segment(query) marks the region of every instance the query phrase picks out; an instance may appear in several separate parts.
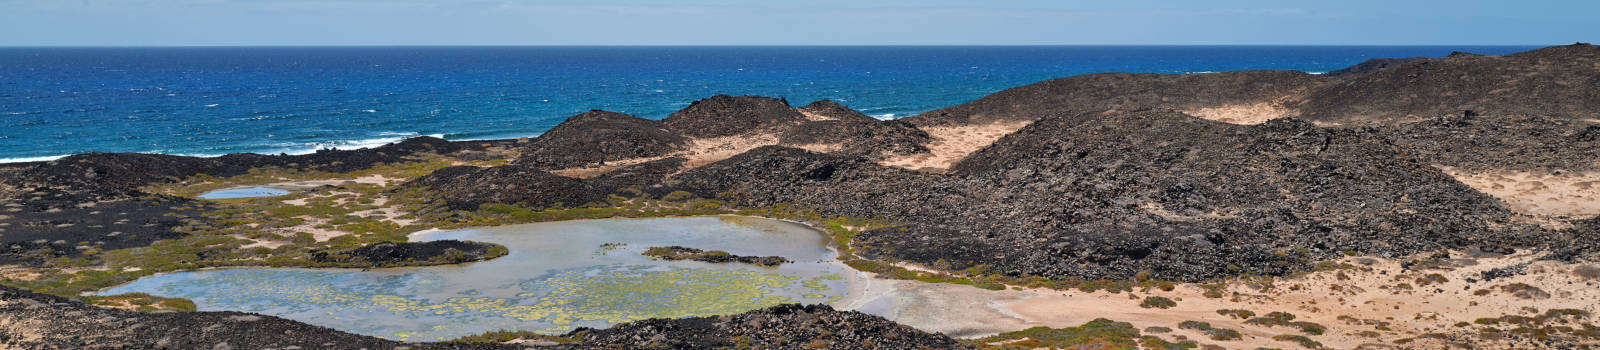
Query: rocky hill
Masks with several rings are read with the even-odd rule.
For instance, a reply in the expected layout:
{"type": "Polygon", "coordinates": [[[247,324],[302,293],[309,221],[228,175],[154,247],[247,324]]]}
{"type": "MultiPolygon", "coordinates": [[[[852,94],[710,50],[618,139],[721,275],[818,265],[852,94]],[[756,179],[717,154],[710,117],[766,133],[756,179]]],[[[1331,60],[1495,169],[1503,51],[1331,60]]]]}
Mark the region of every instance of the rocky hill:
{"type": "Polygon", "coordinates": [[[625,114],[595,110],[574,116],[532,140],[530,144],[524,146],[518,162],[541,169],[551,170],[594,165],[604,165],[605,161],[664,156],[687,146],[688,139],[670,130],[662,123],[625,114]]]}
{"type": "Polygon", "coordinates": [[[1362,76],[1330,83],[1298,98],[1299,102],[1291,106],[1304,119],[1332,123],[1390,123],[1464,114],[1468,111],[1485,115],[1512,115],[1523,114],[1563,118],[1595,118],[1600,107],[1600,72],[1600,48],[1586,43],[1540,49],[1502,56],[1486,56],[1459,52],[1443,58],[1410,61],[1378,70],[1362,76]]]}
{"type": "MultiPolygon", "coordinates": [[[[1209,108],[1259,108],[1270,113],[1286,99],[1326,82],[1328,78],[1296,71],[1239,71],[1207,74],[1141,74],[1119,73],[1090,74],[1050,80],[1005,90],[968,103],[927,112],[904,119],[915,125],[983,124],[999,121],[1026,121],[1053,114],[1069,114],[1118,110],[1124,111],[1148,108],[1188,109],[1209,108]]],[[[1272,117],[1287,116],[1286,112],[1272,117]]]]}

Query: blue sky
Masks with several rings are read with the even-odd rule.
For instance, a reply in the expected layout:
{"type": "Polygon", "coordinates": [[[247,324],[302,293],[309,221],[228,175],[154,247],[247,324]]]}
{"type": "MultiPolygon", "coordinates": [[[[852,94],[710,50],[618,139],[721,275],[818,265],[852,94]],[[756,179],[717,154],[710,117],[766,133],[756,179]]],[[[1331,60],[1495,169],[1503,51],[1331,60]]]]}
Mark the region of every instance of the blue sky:
{"type": "Polygon", "coordinates": [[[1092,1],[788,0],[744,1],[722,0],[606,0],[572,1],[516,0],[0,0],[0,46],[341,45],[809,45],[1224,44],[1557,44],[1600,40],[1600,1],[1407,1],[1403,0],[1273,1],[1241,0],[1185,1],[1114,0],[1092,1]]]}

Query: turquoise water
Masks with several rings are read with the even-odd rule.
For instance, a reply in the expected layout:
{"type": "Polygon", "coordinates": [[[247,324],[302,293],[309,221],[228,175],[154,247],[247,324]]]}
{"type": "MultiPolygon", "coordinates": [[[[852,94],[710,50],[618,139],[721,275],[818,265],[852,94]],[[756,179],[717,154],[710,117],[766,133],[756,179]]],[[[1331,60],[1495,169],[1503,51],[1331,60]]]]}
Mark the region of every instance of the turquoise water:
{"type": "Polygon", "coordinates": [[[326,147],[350,148],[375,146],[413,136],[433,135],[455,140],[533,136],[580,112],[601,108],[658,120],[696,100],[717,94],[783,96],[793,105],[827,98],[880,118],[897,118],[966,102],[1003,89],[1053,78],[1100,72],[1191,73],[1254,69],[1277,69],[1326,72],[1378,57],[1443,56],[1455,50],[1498,55],[1532,48],[1495,46],[1110,46],[943,47],[429,47],[131,48],[0,48],[0,162],[39,160],[88,151],[215,155],[240,152],[303,153],[326,147]]]}
{"type": "Polygon", "coordinates": [[[105,295],[137,292],[192,299],[201,310],[230,310],[269,314],[350,332],[400,340],[444,340],[501,329],[562,333],[580,326],[605,327],[618,323],[656,317],[672,318],[736,313],[788,302],[819,303],[840,300],[848,291],[847,271],[831,261],[835,258],[822,234],[802,225],[774,220],[738,217],[701,217],[691,218],[590,220],[522,225],[436,233],[426,239],[465,239],[505,244],[511,253],[496,260],[457,266],[361,270],[341,269],[222,269],[156,275],[100,292],[105,295]],[[639,253],[651,246],[674,245],[723,250],[743,255],[779,255],[795,261],[776,268],[649,259],[639,253]]]}
{"type": "Polygon", "coordinates": [[[203,199],[222,199],[245,198],[260,197],[279,196],[289,194],[290,191],[275,188],[256,186],[258,187],[224,189],[212,191],[196,196],[203,199]]]}

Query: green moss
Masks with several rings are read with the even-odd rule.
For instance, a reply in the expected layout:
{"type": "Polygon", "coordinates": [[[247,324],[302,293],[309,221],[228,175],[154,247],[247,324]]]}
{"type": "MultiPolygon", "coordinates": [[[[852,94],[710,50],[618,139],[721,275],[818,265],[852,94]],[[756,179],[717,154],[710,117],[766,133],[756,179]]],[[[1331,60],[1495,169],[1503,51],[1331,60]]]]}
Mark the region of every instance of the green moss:
{"type": "Polygon", "coordinates": [[[1180,345],[1148,339],[1141,336],[1140,332],[1129,323],[1112,321],[1103,318],[1094,320],[1077,327],[1061,328],[1035,327],[1020,331],[1003,333],[993,336],[974,340],[969,342],[983,349],[1025,349],[1048,348],[1071,349],[1139,349],[1142,344],[1153,344],[1163,346],[1159,348],[1179,349],[1188,348],[1180,345]]]}

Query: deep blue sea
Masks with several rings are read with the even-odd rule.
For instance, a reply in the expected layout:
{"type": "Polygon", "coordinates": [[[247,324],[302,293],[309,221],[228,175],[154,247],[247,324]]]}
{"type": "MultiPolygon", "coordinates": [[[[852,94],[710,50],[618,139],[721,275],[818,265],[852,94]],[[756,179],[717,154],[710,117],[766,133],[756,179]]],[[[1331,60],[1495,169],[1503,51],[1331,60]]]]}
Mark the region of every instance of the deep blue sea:
{"type": "Polygon", "coordinates": [[[1049,46],[1045,47],[386,47],[248,48],[0,48],[0,162],[38,160],[89,151],[214,155],[237,152],[302,153],[330,147],[348,148],[374,146],[416,135],[433,135],[453,140],[504,138],[535,135],[582,111],[601,108],[658,120],[696,100],[718,94],[781,96],[796,106],[826,97],[879,118],[896,118],[966,102],[1003,89],[1052,78],[1099,72],[1199,73],[1254,69],[1281,69],[1323,73],[1377,57],[1442,56],[1454,51],[1501,55],[1534,47],[1186,46],[1049,46]]]}

